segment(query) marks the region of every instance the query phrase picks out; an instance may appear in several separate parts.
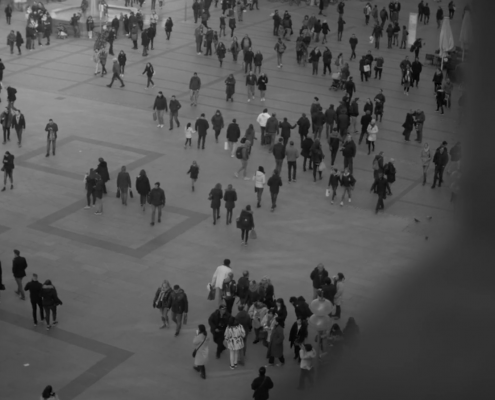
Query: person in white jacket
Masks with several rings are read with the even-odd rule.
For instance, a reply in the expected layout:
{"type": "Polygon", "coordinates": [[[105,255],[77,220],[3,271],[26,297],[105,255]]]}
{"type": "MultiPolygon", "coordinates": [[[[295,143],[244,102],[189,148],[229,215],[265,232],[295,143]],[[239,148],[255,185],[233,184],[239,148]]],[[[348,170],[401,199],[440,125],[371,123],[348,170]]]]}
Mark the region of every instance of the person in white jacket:
{"type": "Polygon", "coordinates": [[[257,208],[260,208],[261,198],[264,188],[266,181],[264,168],[261,166],[259,166],[258,170],[253,178],[255,182],[255,191],[257,195],[257,208]]]}
{"type": "Polygon", "coordinates": [[[231,261],[229,259],[225,259],[223,265],[218,266],[215,271],[212,278],[211,286],[215,288],[216,292],[216,296],[219,306],[222,302],[222,289],[224,280],[228,277],[229,273],[233,272],[230,266],[231,261]]]}
{"type": "Polygon", "coordinates": [[[257,117],[257,122],[260,126],[261,130],[261,145],[265,145],[265,133],[266,125],[267,121],[271,116],[267,111],[266,107],[261,114],[257,117]]]}
{"type": "Polygon", "coordinates": [[[300,373],[299,384],[297,389],[304,390],[305,384],[305,380],[307,379],[312,387],[314,382],[313,377],[314,374],[313,361],[316,356],[316,353],[311,344],[304,344],[301,348],[299,355],[301,360],[300,363],[300,373]]]}
{"type": "Polygon", "coordinates": [[[368,155],[370,154],[371,150],[371,148],[374,153],[375,147],[375,143],[377,139],[378,128],[376,124],[376,120],[372,119],[369,125],[368,124],[367,133],[368,135],[366,140],[368,147],[368,155]]]}

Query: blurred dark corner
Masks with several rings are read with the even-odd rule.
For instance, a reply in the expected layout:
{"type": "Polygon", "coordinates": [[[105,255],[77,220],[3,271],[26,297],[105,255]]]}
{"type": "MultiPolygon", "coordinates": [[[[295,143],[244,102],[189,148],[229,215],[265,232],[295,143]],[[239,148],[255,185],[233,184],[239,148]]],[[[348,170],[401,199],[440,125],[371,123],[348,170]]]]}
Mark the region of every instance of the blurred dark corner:
{"type": "MultiPolygon", "coordinates": [[[[361,330],[361,343],[353,357],[346,351],[341,362],[318,374],[320,386],[310,392],[295,391],[297,383],[294,376],[287,376],[287,381],[274,382],[278,389],[273,391],[272,399],[311,399],[316,398],[338,400],[378,399],[382,400],[429,399],[495,399],[495,193],[493,177],[495,168],[495,0],[478,0],[471,3],[475,46],[471,51],[467,82],[468,120],[461,135],[463,143],[463,170],[461,215],[462,223],[456,238],[447,246],[427,255],[403,287],[398,287],[388,295],[388,301],[375,306],[374,325],[361,330]]],[[[439,3],[447,13],[448,0],[438,3],[432,0],[429,5],[434,11],[439,3]]],[[[467,1],[457,0],[457,12],[460,16],[467,1]]]]}

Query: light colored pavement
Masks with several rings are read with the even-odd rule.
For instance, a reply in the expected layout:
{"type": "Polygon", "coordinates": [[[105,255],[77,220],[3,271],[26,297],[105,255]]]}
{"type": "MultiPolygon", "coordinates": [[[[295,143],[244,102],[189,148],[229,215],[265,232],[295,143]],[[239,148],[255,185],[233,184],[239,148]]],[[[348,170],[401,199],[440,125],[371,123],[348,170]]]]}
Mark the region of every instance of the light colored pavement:
{"type": "MultiPolygon", "coordinates": [[[[376,148],[396,160],[398,176],[384,214],[374,215],[375,196],[368,192],[372,182],[372,159],[361,145],[354,163],[357,186],[351,204],[331,206],[324,194],[329,171],[315,185],[309,172],[303,173],[299,160],[297,183],[287,184],[285,164],[282,171],[283,182],[276,213],[269,212],[269,194],[265,192],[261,208],[254,213],[258,239],[243,248],[235,225],[226,227],[224,209],[218,226],[213,226],[207,193],[217,182],[235,185],[239,198],[235,214],[246,204],[255,205],[254,184],[233,178],[240,164],[223,150],[223,140],[216,144],[210,129],[205,150],[185,149],[183,127],[204,112],[209,120],[216,109],[221,110],[227,123],[236,118],[243,132],[264,107],[294,123],[317,95],[324,107],[337,103],[344,94],[329,91],[329,77],[311,77],[311,68],[296,65],[293,35],[281,71],[276,67],[270,14],[274,8],[292,12],[295,34],[304,15],[312,13],[317,7],[291,7],[286,4],[261,2],[261,10],[245,13],[244,22],[238,23],[238,39],[248,33],[265,58],[263,69],[269,77],[266,105],[258,100],[247,104],[242,66],[233,63],[229,53],[221,70],[215,57],[196,56],[190,8],[184,22],[184,1],[166,3],[162,16],[174,18],[174,30],[168,43],[161,28],[149,57],[131,49],[131,41],[121,37],[114,43],[115,54],[122,49],[128,54],[124,89],[106,87],[111,77],[93,77],[92,42],[86,39],[52,40],[52,45],[11,57],[6,46],[0,47],[0,56],[5,64],[4,89],[10,85],[19,89],[17,105],[25,114],[28,127],[20,150],[13,140],[2,148],[16,155],[15,189],[0,194],[0,254],[7,291],[1,293],[0,319],[3,393],[6,399],[22,400],[37,397],[46,383],[61,389],[61,399],[151,399],[163,394],[173,398],[198,398],[206,393],[221,399],[251,399],[250,383],[265,360],[265,348],[249,344],[247,365],[231,372],[227,353],[215,361],[213,344],[205,382],[191,369],[191,342],[197,325],[206,321],[214,306],[206,301],[206,286],[215,268],[225,258],[230,258],[237,278],[246,268],[257,281],[266,274],[274,282],[276,296],[286,299],[295,294],[311,298],[310,272],[319,261],[333,274],[343,272],[347,278],[342,324],[352,315],[364,329],[373,318],[373,305],[411,271],[421,268],[421,259],[429,250],[441,248],[456,226],[448,186],[433,190],[421,185],[420,146],[402,141],[401,128],[407,109],[421,107],[426,113],[425,139],[434,149],[445,139],[452,145],[456,139],[458,88],[454,92],[453,108],[443,116],[436,114],[431,79],[435,69],[425,64],[419,88],[405,98],[400,87],[399,63],[409,51],[380,49],[386,61],[382,80],[360,84],[355,61],[350,63],[361,104],[383,88],[388,100],[376,148]],[[28,275],[37,271],[41,280],[52,279],[65,305],[59,308],[60,326],[47,333],[42,326],[32,329],[30,305],[16,298],[10,269],[13,248],[18,248],[29,262],[28,275]],[[168,197],[162,224],[149,227],[150,210],[143,214],[135,197],[125,209],[115,197],[115,177],[121,165],[127,165],[133,181],[143,167],[153,182],[160,181],[168,197]],[[159,314],[151,308],[153,293],[164,278],[181,285],[188,295],[191,309],[188,324],[176,339],[172,330],[159,330],[159,314]],[[112,178],[102,217],[83,209],[85,195],[82,177],[100,156],[108,161],[112,178]],[[151,118],[151,107],[159,89],[168,97],[176,94],[182,104],[179,130],[157,129],[151,118]],[[44,158],[45,123],[52,117],[60,127],[57,156],[44,158]],[[197,109],[189,106],[188,83],[193,72],[198,72],[203,84],[197,109]],[[225,103],[224,78],[233,72],[237,80],[235,102],[225,103]],[[187,170],[194,159],[201,165],[196,192],[191,193],[187,170]],[[155,88],[145,91],[144,65],[148,61],[155,65],[155,88]]],[[[370,27],[364,27],[361,1],[347,1],[344,17],[347,23],[342,43],[336,41],[335,8],[326,11],[332,31],[328,45],[334,56],[340,52],[349,58],[349,35],[355,31],[359,39],[357,56],[367,53],[370,27]]],[[[275,166],[272,156],[256,142],[248,168],[249,177],[262,164],[268,172],[275,166]]],[[[419,29],[427,44],[420,57],[435,50],[438,33],[433,17],[430,25],[419,29]]],[[[285,376],[299,373],[286,343],[287,366],[269,372],[276,385],[285,376]]],[[[24,16],[15,12],[12,27],[24,33],[24,16]]],[[[417,7],[413,1],[404,1],[400,21],[417,7]]],[[[452,26],[457,38],[462,8],[460,4],[452,26]]],[[[213,9],[211,22],[217,29],[220,11],[213,9]]],[[[0,36],[6,37],[9,28],[1,17],[0,36]]],[[[290,304],[286,338],[294,318],[290,304]]],[[[7,100],[2,90],[2,105],[7,100]]]]}

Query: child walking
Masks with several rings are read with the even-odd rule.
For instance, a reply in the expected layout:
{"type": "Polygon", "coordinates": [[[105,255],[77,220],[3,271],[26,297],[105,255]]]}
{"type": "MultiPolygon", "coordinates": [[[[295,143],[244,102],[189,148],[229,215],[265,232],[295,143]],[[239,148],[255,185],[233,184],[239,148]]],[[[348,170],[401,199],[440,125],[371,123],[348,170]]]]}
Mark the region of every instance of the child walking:
{"type": "Polygon", "coordinates": [[[326,190],[326,195],[328,198],[330,194],[330,190],[332,190],[332,193],[331,204],[334,204],[334,200],[337,194],[337,188],[339,184],[340,180],[340,176],[339,172],[337,168],[332,168],[332,171],[330,175],[327,191],[326,190]]]}
{"type": "Polygon", "coordinates": [[[190,148],[192,145],[191,146],[192,135],[196,133],[194,129],[192,127],[191,123],[188,123],[185,129],[185,138],[186,136],[185,147],[184,147],[186,150],[188,143],[190,148]]]}
{"type": "Polygon", "coordinates": [[[196,161],[193,161],[192,166],[191,164],[189,171],[186,173],[189,174],[192,181],[192,189],[193,193],[195,191],[195,187],[194,185],[198,177],[199,173],[199,167],[196,161]]]}

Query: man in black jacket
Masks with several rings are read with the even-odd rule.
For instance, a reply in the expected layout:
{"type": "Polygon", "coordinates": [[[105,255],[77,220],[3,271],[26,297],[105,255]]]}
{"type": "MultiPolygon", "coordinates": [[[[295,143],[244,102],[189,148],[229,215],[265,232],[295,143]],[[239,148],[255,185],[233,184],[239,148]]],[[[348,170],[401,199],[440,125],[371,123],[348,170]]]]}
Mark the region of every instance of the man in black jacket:
{"type": "Polygon", "coordinates": [[[351,52],[350,60],[352,60],[356,58],[356,55],[355,50],[358,43],[358,39],[356,38],[355,34],[352,34],[351,38],[349,40],[350,45],[352,53],[351,52]]]}
{"type": "MultiPolygon", "coordinates": [[[[155,214],[158,208],[158,222],[161,223],[161,218],[162,210],[165,205],[166,199],[165,195],[164,190],[160,188],[160,183],[156,181],[154,188],[150,191],[149,196],[149,202],[152,207],[151,220],[150,225],[154,226],[155,214]]],[[[187,297],[186,300],[187,303],[187,297]]]]}
{"type": "Polygon", "coordinates": [[[173,290],[169,297],[168,307],[171,311],[172,315],[172,319],[176,324],[176,331],[174,336],[178,336],[183,322],[185,326],[187,322],[188,306],[188,301],[187,296],[184,291],[179,285],[174,285],[173,290]]]}
{"type": "Polygon", "coordinates": [[[225,350],[225,346],[223,345],[224,337],[225,332],[230,315],[226,310],[226,306],[222,303],[217,311],[216,309],[209,317],[208,321],[213,338],[214,342],[217,344],[216,357],[219,360],[221,353],[225,350]]]}
{"type": "Polygon", "coordinates": [[[266,376],[266,368],[262,366],[259,370],[259,377],[254,379],[251,385],[252,390],[254,390],[253,396],[254,400],[267,400],[269,397],[269,390],[273,388],[274,386],[273,382],[270,377],[266,376]]]}
{"type": "Polygon", "coordinates": [[[163,128],[164,124],[164,119],[163,117],[165,112],[168,112],[168,108],[167,101],[162,91],[160,91],[156,98],[153,106],[153,110],[155,110],[157,114],[158,123],[157,127],[163,128]]]}
{"type": "Polygon", "coordinates": [[[344,158],[344,168],[347,168],[352,175],[353,173],[353,158],[355,157],[356,153],[356,146],[350,134],[348,134],[342,147],[342,154],[344,158]]]}
{"type": "Polygon", "coordinates": [[[283,165],[283,161],[285,157],[285,147],[283,143],[284,139],[280,137],[278,143],[274,145],[273,150],[273,154],[276,162],[276,166],[275,168],[278,172],[280,176],[282,165],[283,165]]]}
{"type": "Polygon", "coordinates": [[[304,112],[295,125],[299,126],[299,133],[301,140],[301,146],[309,131],[310,125],[311,125],[309,119],[307,118],[305,113],[304,112]]]}
{"type": "Polygon", "coordinates": [[[384,204],[383,200],[386,199],[387,192],[390,192],[390,188],[388,183],[382,172],[378,172],[378,178],[374,182],[372,186],[370,191],[378,194],[378,201],[376,206],[375,213],[378,213],[379,210],[384,210],[384,204]]]}
{"type": "Polygon", "coordinates": [[[293,325],[290,331],[289,337],[290,347],[294,347],[294,359],[300,360],[300,347],[304,342],[308,335],[307,322],[301,319],[302,318],[297,318],[296,322],[293,325]]]}
{"type": "Polygon", "coordinates": [[[448,163],[449,159],[448,153],[446,148],[447,142],[444,141],[441,146],[437,149],[433,158],[433,162],[435,165],[434,176],[434,180],[433,184],[431,188],[435,188],[438,179],[438,186],[441,187],[443,180],[443,175],[445,167],[448,163]]]}
{"type": "Polygon", "coordinates": [[[323,264],[319,263],[311,273],[310,276],[311,281],[312,279],[313,287],[313,299],[317,299],[317,292],[320,288],[321,289],[325,279],[326,278],[328,277],[328,273],[323,264]]]}
{"type": "Polygon", "coordinates": [[[209,130],[209,124],[205,117],[205,116],[204,112],[196,121],[195,125],[195,129],[198,133],[198,149],[200,148],[201,142],[202,144],[202,148],[204,151],[205,147],[205,140],[207,133],[208,128],[209,130]]]}
{"type": "Polygon", "coordinates": [[[12,267],[12,272],[18,287],[15,293],[20,296],[21,300],[25,300],[25,295],[22,284],[22,280],[26,275],[25,270],[27,269],[28,265],[25,258],[20,256],[20,250],[14,250],[15,256],[13,260],[12,267]]]}
{"type": "Polygon", "coordinates": [[[34,324],[34,326],[37,326],[37,307],[39,307],[41,320],[42,322],[44,319],[44,311],[42,303],[41,293],[43,285],[39,281],[38,283],[38,278],[37,274],[33,274],[32,280],[25,285],[24,290],[29,291],[30,295],[30,300],[32,308],[32,313],[34,324]]]}

